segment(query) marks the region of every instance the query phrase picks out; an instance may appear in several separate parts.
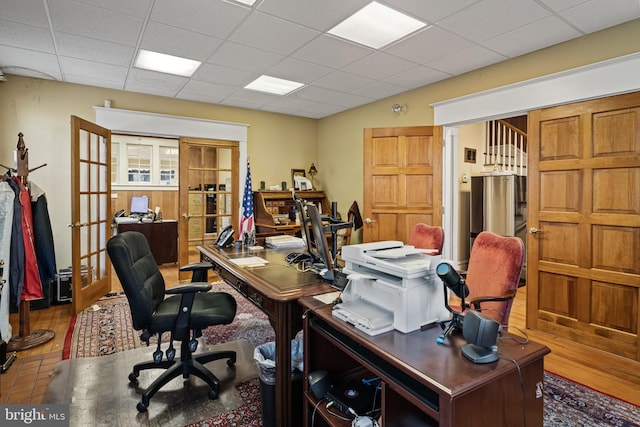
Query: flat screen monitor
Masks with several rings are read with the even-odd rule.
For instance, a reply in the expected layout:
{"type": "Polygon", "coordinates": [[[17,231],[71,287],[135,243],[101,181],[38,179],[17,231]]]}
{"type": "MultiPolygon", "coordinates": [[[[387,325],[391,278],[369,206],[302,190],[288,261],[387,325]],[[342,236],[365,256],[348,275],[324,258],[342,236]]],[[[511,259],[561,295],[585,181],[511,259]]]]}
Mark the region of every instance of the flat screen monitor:
{"type": "Polygon", "coordinates": [[[131,199],[130,214],[135,214],[142,215],[147,214],[148,210],[149,201],[147,196],[133,196],[131,199]]]}
{"type": "Polygon", "coordinates": [[[307,214],[311,229],[310,233],[313,240],[312,244],[309,248],[314,259],[318,259],[320,265],[314,265],[314,266],[325,281],[334,281],[334,266],[321,217],[315,204],[308,203],[306,206],[307,214]]]}

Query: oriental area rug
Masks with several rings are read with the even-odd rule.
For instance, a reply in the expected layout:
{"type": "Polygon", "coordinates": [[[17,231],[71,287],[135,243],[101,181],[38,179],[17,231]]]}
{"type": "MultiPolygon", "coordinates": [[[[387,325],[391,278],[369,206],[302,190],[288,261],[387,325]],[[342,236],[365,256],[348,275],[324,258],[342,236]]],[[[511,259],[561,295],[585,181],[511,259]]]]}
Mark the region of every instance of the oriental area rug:
{"type": "MultiPolygon", "coordinates": [[[[101,299],[93,310],[89,309],[81,313],[71,322],[65,345],[63,358],[70,359],[59,363],[76,363],[75,367],[65,369],[73,371],[70,375],[63,375],[49,395],[60,393],[61,383],[68,383],[63,387],[69,401],[79,400],[78,393],[82,394],[82,386],[72,383],[92,371],[105,372],[104,376],[117,376],[118,380],[108,386],[122,391],[115,400],[104,402],[99,417],[105,418],[127,415],[128,425],[168,425],[196,427],[217,426],[262,426],[262,410],[260,384],[253,361],[253,348],[275,339],[273,330],[264,314],[227,284],[213,283],[214,291],[225,291],[233,295],[238,303],[237,317],[232,324],[203,331],[203,347],[220,346],[240,346],[246,360],[242,363],[239,352],[238,370],[233,379],[226,379],[234,383],[215,401],[209,401],[205,391],[196,393],[187,389],[184,400],[176,396],[180,391],[167,391],[171,401],[181,401],[180,417],[170,417],[178,409],[169,405],[156,414],[153,398],[147,414],[137,414],[135,408],[139,394],[126,383],[131,365],[150,356],[158,342],[153,341],[147,349],[131,326],[129,306],[125,297],[119,295],[101,299]],[[205,417],[199,408],[206,407],[205,417]],[[119,408],[114,414],[108,408],[119,408]],[[193,397],[199,394],[203,399],[193,397]],[[181,416],[187,412],[187,419],[181,416]]],[[[640,408],[564,378],[545,371],[543,392],[544,404],[544,427],[594,427],[601,426],[640,427],[640,408]]],[[[119,424],[116,418],[110,418],[114,425],[119,424]]],[[[156,395],[161,400],[162,391],[156,395]]],[[[214,365],[214,371],[221,369],[214,365]]]]}

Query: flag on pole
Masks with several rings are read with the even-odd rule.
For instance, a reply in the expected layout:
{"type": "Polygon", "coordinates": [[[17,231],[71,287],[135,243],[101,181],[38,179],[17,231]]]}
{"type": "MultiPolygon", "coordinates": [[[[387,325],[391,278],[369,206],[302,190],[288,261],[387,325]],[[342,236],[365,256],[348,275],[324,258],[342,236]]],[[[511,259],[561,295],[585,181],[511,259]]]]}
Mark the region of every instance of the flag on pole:
{"type": "Polygon", "coordinates": [[[242,215],[240,221],[239,233],[238,240],[243,241],[244,239],[245,233],[252,236],[255,230],[254,221],[253,196],[252,191],[252,184],[249,160],[247,160],[247,169],[244,194],[242,205],[242,215]]]}

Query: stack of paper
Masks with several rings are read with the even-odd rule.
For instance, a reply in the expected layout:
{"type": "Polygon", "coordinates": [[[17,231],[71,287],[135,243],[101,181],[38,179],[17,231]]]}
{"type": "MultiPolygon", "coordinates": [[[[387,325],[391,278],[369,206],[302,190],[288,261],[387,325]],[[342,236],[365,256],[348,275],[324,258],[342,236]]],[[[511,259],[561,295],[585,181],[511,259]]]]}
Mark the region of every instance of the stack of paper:
{"type": "Polygon", "coordinates": [[[265,242],[266,246],[274,248],[295,248],[306,247],[305,243],[303,239],[294,236],[286,235],[282,235],[278,236],[271,236],[265,238],[265,242]]]}

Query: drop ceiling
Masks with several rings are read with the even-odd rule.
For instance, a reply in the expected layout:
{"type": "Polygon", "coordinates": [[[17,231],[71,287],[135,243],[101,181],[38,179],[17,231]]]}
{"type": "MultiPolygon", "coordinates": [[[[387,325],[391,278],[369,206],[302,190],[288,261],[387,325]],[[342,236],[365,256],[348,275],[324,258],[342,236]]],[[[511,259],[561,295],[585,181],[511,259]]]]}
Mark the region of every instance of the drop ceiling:
{"type": "Polygon", "coordinates": [[[8,80],[12,74],[203,102],[315,118],[327,116],[632,20],[640,18],[640,0],[378,0],[383,4],[427,23],[425,29],[378,51],[327,34],[328,30],[367,4],[371,0],[259,0],[251,7],[228,0],[0,0],[0,70],[8,80]],[[139,48],[202,61],[202,66],[189,78],[138,69],[133,66],[139,48]],[[271,95],[246,89],[246,85],[263,74],[304,83],[305,87],[285,96],[271,95]]]}

